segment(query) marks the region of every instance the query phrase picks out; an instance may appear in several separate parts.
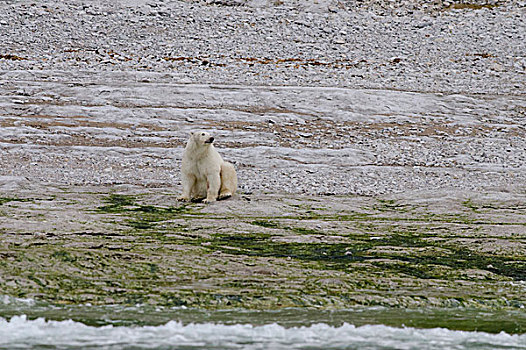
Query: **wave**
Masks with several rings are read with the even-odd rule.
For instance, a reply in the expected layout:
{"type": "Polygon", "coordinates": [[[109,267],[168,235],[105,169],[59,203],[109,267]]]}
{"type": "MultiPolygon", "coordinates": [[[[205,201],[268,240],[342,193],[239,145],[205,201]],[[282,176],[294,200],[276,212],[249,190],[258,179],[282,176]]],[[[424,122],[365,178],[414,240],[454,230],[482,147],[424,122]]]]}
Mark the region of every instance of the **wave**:
{"type": "Polygon", "coordinates": [[[526,335],[511,335],[506,333],[492,334],[481,332],[454,331],[441,328],[427,329],[389,327],[382,325],[369,325],[357,327],[346,323],[338,327],[320,323],[309,326],[288,328],[274,323],[258,326],[247,324],[228,325],[212,323],[198,323],[184,324],[178,321],[171,321],[159,326],[112,326],[94,327],[70,320],[62,321],[55,321],[39,318],[32,320],[23,315],[8,319],[0,318],[0,349],[134,349],[244,349],[248,350],[267,349],[440,349],[526,349],[526,335]]]}

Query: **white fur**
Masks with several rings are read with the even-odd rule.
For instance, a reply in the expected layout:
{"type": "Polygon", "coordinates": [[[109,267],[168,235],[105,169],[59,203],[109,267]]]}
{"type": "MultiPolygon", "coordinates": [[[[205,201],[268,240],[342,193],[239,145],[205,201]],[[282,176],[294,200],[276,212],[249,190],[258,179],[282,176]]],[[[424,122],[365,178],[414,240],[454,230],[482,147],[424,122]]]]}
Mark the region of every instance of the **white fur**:
{"type": "Polygon", "coordinates": [[[196,132],[192,132],[185,149],[182,160],[181,179],[182,179],[183,191],[181,195],[178,199],[185,201],[196,200],[194,201],[202,200],[207,203],[233,196],[237,188],[237,176],[233,165],[223,160],[213,145],[213,137],[207,132],[200,131],[196,132]]]}

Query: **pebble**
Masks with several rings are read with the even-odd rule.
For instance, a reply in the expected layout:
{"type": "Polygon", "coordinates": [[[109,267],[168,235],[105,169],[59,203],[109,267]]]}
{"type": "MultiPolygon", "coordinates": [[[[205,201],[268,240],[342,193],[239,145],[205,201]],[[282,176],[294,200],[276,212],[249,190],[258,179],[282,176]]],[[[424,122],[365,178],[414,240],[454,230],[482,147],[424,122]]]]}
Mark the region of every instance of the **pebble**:
{"type": "Polygon", "coordinates": [[[510,0],[488,8],[493,2],[486,0],[471,0],[471,7],[451,10],[447,8],[462,1],[384,0],[350,0],[343,2],[320,0],[316,3],[293,0],[269,5],[262,1],[248,0],[173,2],[143,4],[129,0],[85,4],[78,0],[68,0],[61,2],[54,0],[45,4],[5,3],[0,12],[2,55],[9,58],[0,58],[0,70],[113,70],[118,71],[141,70],[176,75],[180,81],[195,83],[258,85],[326,86],[356,87],[451,93],[526,93],[523,54],[526,48],[524,1],[510,0]],[[393,57],[405,57],[403,65],[391,64],[393,57]],[[41,12],[45,15],[27,17],[41,12]],[[116,53],[108,58],[108,52],[116,53]]]}

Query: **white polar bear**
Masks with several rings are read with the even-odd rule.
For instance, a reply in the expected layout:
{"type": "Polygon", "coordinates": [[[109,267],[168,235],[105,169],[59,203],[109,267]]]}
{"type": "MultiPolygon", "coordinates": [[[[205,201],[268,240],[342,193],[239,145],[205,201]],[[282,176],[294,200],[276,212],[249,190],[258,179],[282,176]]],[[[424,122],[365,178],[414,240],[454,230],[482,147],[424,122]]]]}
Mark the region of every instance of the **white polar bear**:
{"type": "Polygon", "coordinates": [[[182,160],[181,179],[182,179],[183,191],[178,200],[187,201],[196,201],[203,200],[204,203],[214,202],[218,199],[224,199],[233,196],[237,188],[237,176],[234,166],[230,163],[224,161],[217,151],[212,143],[215,139],[208,132],[200,131],[192,132],[185,149],[182,160]]]}

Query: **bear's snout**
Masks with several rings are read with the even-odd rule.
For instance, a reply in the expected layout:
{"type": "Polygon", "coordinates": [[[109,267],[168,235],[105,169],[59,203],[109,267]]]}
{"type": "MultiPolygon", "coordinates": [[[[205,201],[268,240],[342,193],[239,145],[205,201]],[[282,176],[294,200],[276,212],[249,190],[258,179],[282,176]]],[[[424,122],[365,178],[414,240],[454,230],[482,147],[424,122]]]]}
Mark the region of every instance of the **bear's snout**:
{"type": "Polygon", "coordinates": [[[210,143],[210,144],[214,141],[214,137],[211,137],[204,142],[206,143],[210,143]]]}

